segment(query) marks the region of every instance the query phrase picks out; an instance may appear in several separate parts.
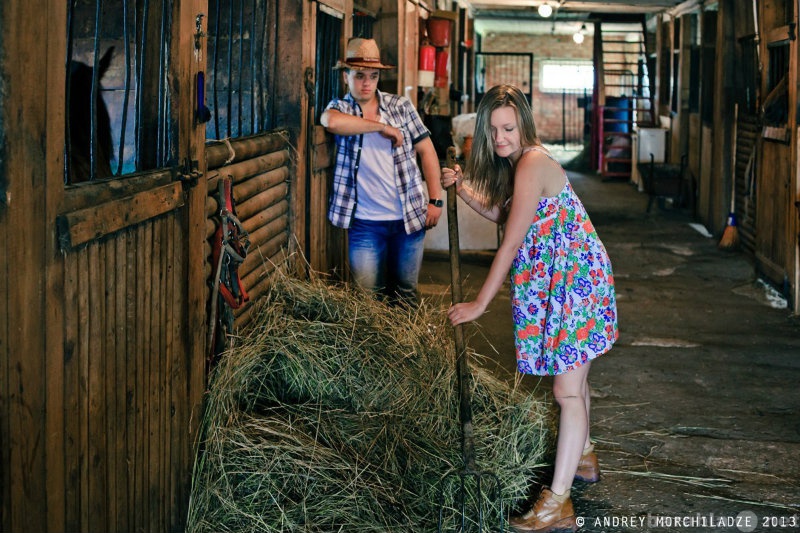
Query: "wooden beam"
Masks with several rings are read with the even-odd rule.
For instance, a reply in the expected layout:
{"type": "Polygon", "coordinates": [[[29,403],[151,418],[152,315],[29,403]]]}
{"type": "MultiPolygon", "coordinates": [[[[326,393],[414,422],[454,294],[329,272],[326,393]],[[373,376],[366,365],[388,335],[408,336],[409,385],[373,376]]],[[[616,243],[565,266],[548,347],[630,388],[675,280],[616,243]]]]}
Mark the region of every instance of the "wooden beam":
{"type": "MultiPolygon", "coordinates": [[[[45,271],[47,242],[46,202],[48,81],[47,60],[49,19],[59,20],[53,2],[47,0],[13,1],[5,0],[0,8],[0,58],[0,85],[3,95],[0,121],[5,139],[14,140],[2,144],[2,173],[7,181],[7,194],[0,208],[1,243],[4,251],[0,260],[0,275],[7,278],[3,284],[6,309],[0,312],[3,339],[0,343],[2,400],[0,416],[3,439],[2,453],[3,465],[1,477],[3,501],[0,507],[0,526],[5,531],[48,531],[47,503],[48,489],[46,482],[48,451],[46,419],[47,370],[45,321],[47,288],[45,271]]],[[[55,502],[57,508],[63,508],[63,503],[55,502]]]]}
{"type": "Polygon", "coordinates": [[[67,250],[171,211],[184,205],[183,186],[177,182],[151,190],[142,192],[136,195],[105,203],[97,207],[87,208],[60,215],[57,220],[61,250],[67,250]]]}
{"type": "Polygon", "coordinates": [[[209,169],[215,169],[234,162],[247,160],[259,155],[270,153],[283,149],[289,141],[288,130],[277,130],[269,133],[240,139],[236,139],[226,142],[218,141],[206,147],[206,161],[209,169]]]}
{"type": "MultiPolygon", "coordinates": [[[[47,97],[46,148],[45,203],[46,245],[45,256],[46,288],[44,292],[46,373],[45,406],[46,488],[46,513],[48,529],[54,531],[69,529],[65,522],[67,505],[66,486],[68,481],[66,454],[66,421],[65,374],[65,278],[64,262],[53,227],[55,219],[64,199],[64,143],[66,112],[65,91],[53,91],[52,87],[66,87],[66,71],[64,63],[67,40],[67,2],[50,2],[47,15],[46,42],[47,97]]],[[[30,528],[27,520],[18,527],[30,528]]]]}

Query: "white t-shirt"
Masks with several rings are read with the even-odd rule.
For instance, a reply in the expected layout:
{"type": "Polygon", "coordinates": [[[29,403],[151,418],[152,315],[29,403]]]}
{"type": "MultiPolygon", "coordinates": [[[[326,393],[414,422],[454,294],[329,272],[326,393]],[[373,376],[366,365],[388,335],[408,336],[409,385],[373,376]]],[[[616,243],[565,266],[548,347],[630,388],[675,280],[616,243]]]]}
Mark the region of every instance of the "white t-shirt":
{"type": "Polygon", "coordinates": [[[403,219],[403,211],[396,182],[395,170],[392,141],[378,133],[364,133],[357,178],[357,203],[355,213],[355,218],[366,220],[378,220],[382,221],[403,219]]]}

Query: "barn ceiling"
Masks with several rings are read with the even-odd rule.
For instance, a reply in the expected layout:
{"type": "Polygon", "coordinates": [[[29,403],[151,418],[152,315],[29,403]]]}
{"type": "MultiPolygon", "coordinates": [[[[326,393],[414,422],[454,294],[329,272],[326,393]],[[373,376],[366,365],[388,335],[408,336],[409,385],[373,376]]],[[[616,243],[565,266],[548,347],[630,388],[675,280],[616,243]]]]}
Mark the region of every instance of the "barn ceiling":
{"type": "Polygon", "coordinates": [[[504,16],[533,17],[538,16],[537,10],[541,4],[548,3],[553,9],[553,15],[571,16],[575,14],[634,14],[655,13],[667,10],[686,2],[686,0],[462,0],[462,3],[468,5],[475,17],[493,16],[499,14],[504,16]]]}
{"type": "Polygon", "coordinates": [[[625,0],[460,0],[461,4],[469,9],[475,22],[475,30],[479,33],[516,33],[520,32],[535,33],[564,33],[574,31],[573,26],[586,22],[598,20],[623,23],[640,23],[643,15],[668,11],[682,4],[690,3],[694,0],[625,0]],[[552,15],[546,18],[539,15],[538,11],[539,5],[548,3],[552,9],[552,15]]]}

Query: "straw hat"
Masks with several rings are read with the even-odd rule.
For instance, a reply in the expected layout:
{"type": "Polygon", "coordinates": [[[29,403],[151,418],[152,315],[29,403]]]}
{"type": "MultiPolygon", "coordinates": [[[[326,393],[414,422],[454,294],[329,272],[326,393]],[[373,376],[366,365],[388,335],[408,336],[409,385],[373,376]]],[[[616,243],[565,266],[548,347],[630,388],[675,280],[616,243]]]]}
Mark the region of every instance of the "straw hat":
{"type": "Polygon", "coordinates": [[[375,39],[353,38],[348,41],[346,52],[346,57],[344,61],[338,61],[334,69],[377,69],[381,70],[394,68],[394,66],[382,64],[380,60],[380,51],[375,39]]]}

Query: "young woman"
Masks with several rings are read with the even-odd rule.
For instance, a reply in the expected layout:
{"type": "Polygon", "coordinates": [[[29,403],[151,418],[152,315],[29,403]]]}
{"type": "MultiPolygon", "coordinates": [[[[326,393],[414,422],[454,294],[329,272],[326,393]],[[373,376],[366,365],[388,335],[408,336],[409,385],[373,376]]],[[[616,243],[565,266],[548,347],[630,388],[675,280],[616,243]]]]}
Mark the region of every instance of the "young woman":
{"type": "Polygon", "coordinates": [[[475,300],[454,305],[447,312],[452,325],[473,321],[481,316],[510,273],[516,354],[519,373],[554,376],[553,395],[561,408],[554,474],[549,488],[545,486],[532,510],[510,521],[514,531],[539,533],[577,528],[569,491],[575,478],[591,482],[599,480],[599,469],[589,434],[589,394],[587,378],[592,360],[609,350],[618,336],[615,292],[610,260],[581,202],[573,190],[563,169],[541,144],[537,136],[531,109],[525,95],[513,85],[500,85],[489,90],[479,104],[472,150],[466,170],[471,186],[464,185],[461,168],[442,169],[442,185],[446,188],[455,184],[457,193],[468,206],[492,221],[505,224],[503,239],[484,283],[475,300]]]}

